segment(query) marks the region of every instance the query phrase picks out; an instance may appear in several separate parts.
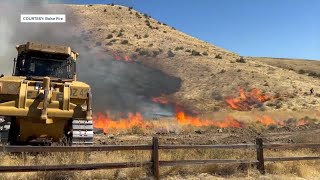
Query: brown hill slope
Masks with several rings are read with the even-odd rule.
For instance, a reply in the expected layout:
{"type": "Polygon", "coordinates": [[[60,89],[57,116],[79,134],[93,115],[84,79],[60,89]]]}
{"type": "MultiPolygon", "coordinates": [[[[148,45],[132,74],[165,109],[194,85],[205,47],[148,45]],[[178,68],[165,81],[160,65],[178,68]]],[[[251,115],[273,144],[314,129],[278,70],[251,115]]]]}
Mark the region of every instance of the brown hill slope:
{"type": "Polygon", "coordinates": [[[87,40],[89,47],[100,46],[104,49],[120,52],[136,57],[145,64],[159,69],[171,75],[178,77],[182,79],[182,86],[179,91],[170,96],[179,102],[196,109],[207,112],[215,111],[219,109],[223,111],[231,109],[225,103],[223,96],[233,95],[238,96],[238,86],[248,89],[253,88],[258,88],[271,95],[278,93],[281,97],[266,103],[260,110],[291,110],[295,111],[303,109],[309,109],[312,107],[317,107],[320,101],[320,95],[308,95],[309,89],[313,87],[316,92],[320,91],[319,85],[319,79],[304,74],[300,74],[293,70],[279,66],[257,58],[246,58],[246,63],[242,63],[235,61],[240,57],[236,54],[231,52],[207,43],[180,32],[143,14],[122,6],[98,5],[89,6],[81,5],[68,5],[68,7],[74,11],[76,16],[81,17],[81,21],[76,28],[77,33],[81,33],[87,40]]]}
{"type": "Polygon", "coordinates": [[[280,58],[260,57],[249,57],[247,58],[256,59],[261,62],[274,66],[285,69],[290,70],[292,70],[300,74],[303,74],[315,77],[320,77],[320,61],[310,60],[296,59],[280,58]]]}

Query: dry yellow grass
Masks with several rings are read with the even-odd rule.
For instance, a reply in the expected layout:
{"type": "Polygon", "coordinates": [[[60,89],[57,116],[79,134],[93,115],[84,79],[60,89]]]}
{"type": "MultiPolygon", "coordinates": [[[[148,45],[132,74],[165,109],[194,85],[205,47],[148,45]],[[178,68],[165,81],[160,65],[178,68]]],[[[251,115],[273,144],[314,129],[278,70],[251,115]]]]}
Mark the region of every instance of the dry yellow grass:
{"type": "MultiPolygon", "coordinates": [[[[231,179],[289,179],[317,179],[320,175],[320,161],[298,161],[296,162],[266,163],[266,168],[267,174],[263,177],[253,166],[239,165],[198,165],[179,167],[161,167],[161,173],[162,179],[220,179],[224,178],[231,179]]],[[[117,152],[98,152],[86,154],[87,153],[63,153],[44,155],[15,155],[1,154],[2,158],[1,165],[56,165],[80,163],[86,164],[88,163],[123,162],[137,162],[148,161],[150,158],[150,153],[139,151],[117,152]]],[[[149,169],[143,168],[135,168],[131,169],[106,170],[84,171],[58,172],[11,173],[3,173],[0,179],[10,179],[14,180],[19,179],[150,179],[150,173],[149,169]]],[[[254,159],[256,153],[252,150],[169,150],[160,152],[160,160],[180,160],[203,159],[254,159]]],[[[320,156],[318,152],[310,150],[287,151],[287,150],[274,152],[276,151],[265,151],[265,156],[270,157],[275,156],[279,157],[292,156],[320,156]]]]}

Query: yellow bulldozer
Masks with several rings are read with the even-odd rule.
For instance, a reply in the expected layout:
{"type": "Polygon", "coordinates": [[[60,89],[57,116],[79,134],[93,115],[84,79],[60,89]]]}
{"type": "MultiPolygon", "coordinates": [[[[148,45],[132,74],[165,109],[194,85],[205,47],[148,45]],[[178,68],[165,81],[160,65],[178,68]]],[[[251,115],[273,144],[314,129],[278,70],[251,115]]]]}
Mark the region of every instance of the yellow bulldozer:
{"type": "Polygon", "coordinates": [[[0,75],[0,139],[2,144],[17,145],[93,145],[92,103],[92,96],[90,86],[84,82],[77,81],[76,70],[76,61],[79,54],[71,49],[71,47],[33,42],[28,42],[25,44],[15,46],[19,54],[14,59],[13,76],[8,76],[0,75]]]}

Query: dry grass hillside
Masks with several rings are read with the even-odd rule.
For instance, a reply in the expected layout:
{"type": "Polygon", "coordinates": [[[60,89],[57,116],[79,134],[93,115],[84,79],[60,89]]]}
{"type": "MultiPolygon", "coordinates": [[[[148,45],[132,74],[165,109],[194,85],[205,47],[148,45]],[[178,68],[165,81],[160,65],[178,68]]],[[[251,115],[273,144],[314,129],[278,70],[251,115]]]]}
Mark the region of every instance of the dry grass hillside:
{"type": "Polygon", "coordinates": [[[258,57],[257,57],[247,57],[253,59],[257,59],[257,60],[270,65],[285,69],[292,70],[300,74],[304,74],[313,77],[320,77],[320,73],[319,71],[320,65],[320,61],[310,60],[297,59],[279,58],[258,57]]]}
{"type": "MultiPolygon", "coordinates": [[[[233,95],[238,97],[238,86],[248,90],[252,88],[257,88],[271,95],[278,94],[278,98],[264,104],[264,106],[257,109],[257,111],[296,111],[313,108],[317,107],[320,101],[320,94],[316,94],[320,89],[318,86],[319,82],[319,78],[315,76],[310,76],[306,73],[299,73],[299,68],[290,68],[291,60],[282,61],[271,61],[259,58],[252,58],[246,57],[241,61],[239,55],[194,38],[150,17],[149,15],[138,12],[131,8],[115,5],[68,5],[68,8],[72,9],[76,15],[82,18],[81,23],[75,28],[87,42],[89,47],[99,46],[104,49],[119,52],[131,56],[147,65],[157,68],[171,75],[178,77],[182,79],[182,86],[179,91],[170,96],[179,102],[203,112],[222,111],[227,111],[231,109],[226,105],[223,97],[233,95]],[[313,87],[316,93],[310,96],[309,90],[313,87]]],[[[317,63],[308,61],[307,63],[317,63]]],[[[316,65],[310,65],[317,68],[316,65]]]]}

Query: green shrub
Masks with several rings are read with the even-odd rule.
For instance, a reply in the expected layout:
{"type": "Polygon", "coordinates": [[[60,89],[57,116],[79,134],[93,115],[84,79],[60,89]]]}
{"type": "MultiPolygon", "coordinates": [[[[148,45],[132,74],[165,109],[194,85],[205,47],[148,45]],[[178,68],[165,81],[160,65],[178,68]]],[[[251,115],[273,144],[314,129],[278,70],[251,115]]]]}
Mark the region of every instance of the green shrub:
{"type": "Polygon", "coordinates": [[[141,36],[137,34],[133,35],[138,38],[136,39],[141,39],[141,36]]]}
{"type": "Polygon", "coordinates": [[[308,75],[309,76],[317,77],[319,75],[315,72],[309,72],[308,75]]]}
{"type": "Polygon", "coordinates": [[[222,56],[219,54],[218,53],[215,57],[215,58],[220,59],[222,59],[222,56]]]}
{"type": "Polygon", "coordinates": [[[208,56],[208,53],[207,52],[203,52],[202,55],[207,56],[208,56]]]}
{"type": "Polygon", "coordinates": [[[175,55],[170,49],[167,54],[168,54],[168,57],[174,57],[175,55]]]}
{"type": "Polygon", "coordinates": [[[197,50],[192,50],[191,55],[196,56],[201,56],[200,52],[196,51],[197,50]]]}
{"type": "Polygon", "coordinates": [[[221,73],[225,73],[226,71],[227,70],[223,69],[219,72],[221,73]]]}
{"type": "Polygon", "coordinates": [[[182,47],[177,47],[176,46],[175,51],[183,50],[185,48],[181,46],[182,47]]]}
{"type": "Polygon", "coordinates": [[[129,43],[128,40],[124,40],[120,43],[123,44],[128,44],[129,43]]]}
{"type": "Polygon", "coordinates": [[[156,57],[161,53],[157,51],[153,51],[153,55],[151,56],[156,57]]]}
{"type": "Polygon", "coordinates": [[[116,36],[118,37],[122,37],[124,34],[122,32],[118,32],[120,33],[116,36]]]}
{"type": "Polygon", "coordinates": [[[108,37],[107,35],[106,39],[110,39],[114,37],[113,36],[112,34],[108,34],[108,37]]]}
{"type": "Polygon", "coordinates": [[[140,50],[139,53],[140,56],[149,56],[149,52],[146,50],[140,50]]]}
{"type": "Polygon", "coordinates": [[[135,52],[139,52],[141,49],[142,48],[136,48],[135,52]]]}

